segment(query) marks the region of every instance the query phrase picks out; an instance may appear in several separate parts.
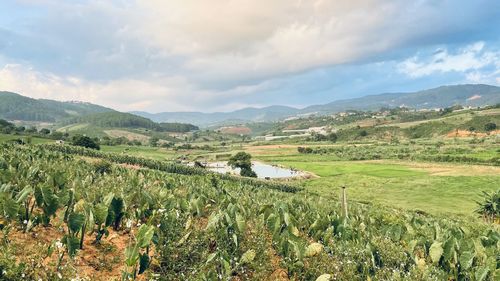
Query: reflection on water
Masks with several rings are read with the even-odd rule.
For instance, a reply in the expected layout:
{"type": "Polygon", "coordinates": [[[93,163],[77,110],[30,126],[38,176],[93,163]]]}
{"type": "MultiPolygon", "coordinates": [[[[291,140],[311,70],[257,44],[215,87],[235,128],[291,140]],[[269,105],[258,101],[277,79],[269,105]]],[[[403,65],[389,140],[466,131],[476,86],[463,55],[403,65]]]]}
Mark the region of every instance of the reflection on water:
{"type": "MultiPolygon", "coordinates": [[[[288,169],[259,162],[252,162],[252,168],[255,172],[259,178],[286,178],[300,176],[301,174],[299,171],[288,169]]],[[[229,166],[228,166],[226,162],[215,162],[213,163],[208,163],[207,166],[208,169],[219,173],[232,173],[239,174],[240,170],[239,168],[233,169],[229,166]]]]}

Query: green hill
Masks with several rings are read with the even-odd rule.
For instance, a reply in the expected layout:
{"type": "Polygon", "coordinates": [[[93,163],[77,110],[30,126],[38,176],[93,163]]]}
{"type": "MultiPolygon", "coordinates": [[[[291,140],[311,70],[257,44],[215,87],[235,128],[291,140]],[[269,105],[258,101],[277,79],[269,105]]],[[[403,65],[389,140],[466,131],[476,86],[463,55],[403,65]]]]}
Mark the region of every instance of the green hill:
{"type": "Polygon", "coordinates": [[[146,129],[161,132],[188,132],[199,128],[191,124],[177,123],[157,123],[147,118],[128,113],[113,111],[111,112],[106,112],[98,113],[77,117],[75,117],[63,120],[60,124],[64,126],[75,124],[85,124],[86,126],[90,126],[102,128],[117,128],[140,129],[146,129]]]}
{"type": "Polygon", "coordinates": [[[90,103],[76,102],[62,102],[50,100],[29,98],[15,93],[0,91],[0,118],[8,120],[33,121],[48,122],[56,122],[66,118],[96,113],[114,111],[111,109],[90,103]]]}

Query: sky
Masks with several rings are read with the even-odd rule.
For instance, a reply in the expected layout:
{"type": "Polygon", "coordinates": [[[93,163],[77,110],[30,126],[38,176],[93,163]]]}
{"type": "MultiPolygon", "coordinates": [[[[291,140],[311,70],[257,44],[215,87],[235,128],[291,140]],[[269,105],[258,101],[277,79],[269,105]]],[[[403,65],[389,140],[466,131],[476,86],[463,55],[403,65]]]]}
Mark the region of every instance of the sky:
{"type": "Polygon", "coordinates": [[[210,1],[176,0],[0,0],[0,91],[10,91],[35,98],[87,101],[125,111],[146,111],[154,113],[168,111],[230,111],[246,107],[260,107],[277,104],[298,107],[387,92],[410,92],[444,85],[475,83],[500,85],[500,1],[496,0],[394,0],[216,0],[210,1]]]}

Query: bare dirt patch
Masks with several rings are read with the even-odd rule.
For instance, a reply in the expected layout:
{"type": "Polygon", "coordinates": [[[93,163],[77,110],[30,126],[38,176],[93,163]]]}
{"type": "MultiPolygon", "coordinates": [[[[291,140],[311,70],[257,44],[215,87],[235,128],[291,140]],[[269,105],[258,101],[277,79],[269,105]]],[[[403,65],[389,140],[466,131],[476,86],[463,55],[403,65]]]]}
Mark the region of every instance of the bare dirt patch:
{"type": "Polygon", "coordinates": [[[456,131],[449,132],[446,136],[451,138],[458,137],[485,137],[491,135],[495,135],[500,134],[500,130],[496,130],[491,132],[488,134],[486,133],[474,132],[466,130],[454,130],[456,131]]]}
{"type": "Polygon", "coordinates": [[[245,126],[226,126],[228,127],[223,127],[219,128],[219,131],[224,134],[229,134],[244,135],[248,135],[252,133],[251,129],[245,126]]]}
{"type": "MultiPolygon", "coordinates": [[[[110,235],[102,239],[100,244],[94,244],[94,237],[88,237],[85,239],[83,249],[78,252],[75,258],[71,260],[66,253],[63,258],[61,266],[73,268],[77,276],[90,278],[90,280],[120,280],[122,272],[124,268],[124,252],[131,238],[129,233],[117,232],[110,229],[110,235]]],[[[48,248],[54,242],[61,239],[64,235],[64,230],[56,227],[50,226],[48,227],[38,226],[30,232],[24,233],[20,230],[14,230],[10,233],[9,238],[12,244],[22,252],[16,255],[19,262],[25,262],[29,264],[33,260],[38,259],[41,264],[46,271],[55,270],[59,257],[56,250],[48,256],[48,248]]]]}
{"type": "Polygon", "coordinates": [[[126,168],[131,169],[138,170],[142,168],[140,165],[136,165],[124,163],[119,164],[118,165],[123,167],[126,168]]]}
{"type": "Polygon", "coordinates": [[[272,246],[272,239],[271,235],[268,231],[264,231],[264,236],[269,246],[268,249],[269,249],[267,254],[269,255],[271,263],[273,270],[272,274],[265,280],[268,281],[286,281],[290,280],[288,277],[288,272],[285,268],[281,267],[282,258],[277,253],[273,247],[272,246]]]}
{"type": "Polygon", "coordinates": [[[123,137],[127,138],[129,140],[137,140],[142,142],[146,142],[149,141],[149,136],[144,135],[136,133],[123,130],[105,130],[104,132],[109,136],[114,138],[123,137]]]}

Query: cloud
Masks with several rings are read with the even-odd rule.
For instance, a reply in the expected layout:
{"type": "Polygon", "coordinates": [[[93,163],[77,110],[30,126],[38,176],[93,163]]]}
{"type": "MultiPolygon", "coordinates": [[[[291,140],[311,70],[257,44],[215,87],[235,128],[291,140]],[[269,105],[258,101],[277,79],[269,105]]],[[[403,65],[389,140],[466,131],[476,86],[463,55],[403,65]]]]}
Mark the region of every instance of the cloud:
{"type": "Polygon", "coordinates": [[[430,56],[426,57],[418,55],[409,58],[398,64],[398,71],[412,78],[424,77],[441,73],[454,72],[463,74],[467,81],[475,83],[489,83],[498,84],[498,78],[500,75],[500,51],[493,51],[485,50],[485,42],[476,42],[451,53],[446,49],[439,49],[430,56]]]}
{"type": "MultiPolygon", "coordinates": [[[[421,48],[452,43],[458,45],[496,36],[495,23],[500,23],[495,17],[500,3],[494,0],[466,1],[458,4],[450,1],[316,0],[311,1],[295,0],[231,0],[209,1],[181,0],[88,0],[72,1],[52,0],[36,1],[27,0],[7,5],[0,23],[0,54],[4,57],[0,64],[0,85],[30,96],[63,99],[77,99],[101,103],[124,110],[148,110],[153,111],[207,109],[225,110],[245,105],[261,105],[284,100],[292,100],[298,104],[307,104],[312,94],[320,101],[319,93],[329,100],[337,98],[329,89],[343,88],[342,98],[354,93],[347,85],[360,80],[354,70],[340,79],[314,75],[317,70],[339,67],[363,66],[370,63],[399,60],[421,48]],[[297,77],[301,78],[299,90],[292,88],[297,77]]],[[[485,46],[476,45],[462,51],[470,55],[453,58],[456,54],[445,49],[433,55],[433,61],[427,61],[417,56],[400,65],[399,71],[412,71],[411,78],[468,67],[473,70],[482,70],[487,51],[485,46]]],[[[482,71],[476,75],[469,73],[470,79],[486,79],[482,71]]],[[[383,79],[371,76],[372,81],[363,80],[364,84],[375,85],[374,79],[383,79]]]]}
{"type": "Polygon", "coordinates": [[[226,111],[242,108],[248,106],[262,106],[262,104],[253,102],[244,103],[238,102],[239,98],[245,97],[253,94],[257,91],[264,90],[272,86],[267,82],[251,86],[239,86],[226,91],[213,91],[197,89],[181,76],[159,77],[153,80],[120,79],[103,82],[90,81],[71,76],[61,76],[51,73],[37,71],[33,68],[18,64],[6,64],[0,71],[0,90],[15,92],[35,98],[51,99],[64,101],[73,100],[84,101],[111,107],[123,111],[135,111],[148,110],[153,112],[170,111],[181,111],[206,110],[208,106],[211,110],[226,111]],[[223,104],[219,101],[227,101],[223,104]]]}
{"type": "Polygon", "coordinates": [[[126,111],[133,110],[144,110],[150,108],[158,108],[167,104],[162,101],[168,101],[169,108],[182,110],[186,109],[183,105],[177,104],[173,98],[175,93],[175,88],[186,88],[181,79],[172,78],[163,80],[162,83],[153,83],[145,81],[130,79],[113,80],[108,82],[94,82],[70,76],[59,76],[52,73],[40,72],[32,68],[17,64],[6,64],[0,71],[0,88],[7,91],[13,91],[36,98],[52,99],[59,100],[76,100],[90,102],[107,106],[111,106],[120,110],[126,111]]]}

